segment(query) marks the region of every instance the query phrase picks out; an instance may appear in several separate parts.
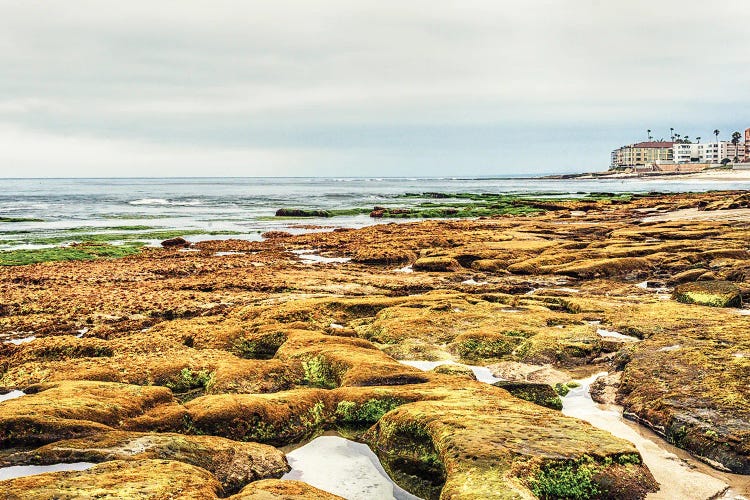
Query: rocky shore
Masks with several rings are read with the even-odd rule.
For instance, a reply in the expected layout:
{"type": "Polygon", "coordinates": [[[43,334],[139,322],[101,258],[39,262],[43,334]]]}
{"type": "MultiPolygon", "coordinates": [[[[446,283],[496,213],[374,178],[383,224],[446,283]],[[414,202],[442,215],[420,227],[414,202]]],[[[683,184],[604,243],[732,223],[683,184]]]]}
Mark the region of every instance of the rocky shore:
{"type": "Polygon", "coordinates": [[[655,430],[665,439],[720,470],[750,475],[750,315],[745,307],[750,299],[750,198],[743,191],[561,201],[529,211],[471,219],[430,220],[297,235],[278,232],[259,242],[231,240],[143,249],[129,257],[74,262],[53,262],[0,268],[0,394],[19,390],[0,404],[0,467],[89,462],[86,470],[55,472],[0,481],[0,496],[7,498],[338,498],[302,482],[279,479],[290,469],[281,447],[306,442],[327,431],[370,445],[391,477],[406,490],[422,498],[643,498],[660,488],[634,444],[563,413],[550,385],[562,396],[579,379],[603,371],[611,374],[594,385],[595,398],[623,406],[626,416],[655,430]],[[461,365],[487,367],[506,383],[486,384],[461,365]],[[459,362],[425,371],[398,361],[459,362]]]}

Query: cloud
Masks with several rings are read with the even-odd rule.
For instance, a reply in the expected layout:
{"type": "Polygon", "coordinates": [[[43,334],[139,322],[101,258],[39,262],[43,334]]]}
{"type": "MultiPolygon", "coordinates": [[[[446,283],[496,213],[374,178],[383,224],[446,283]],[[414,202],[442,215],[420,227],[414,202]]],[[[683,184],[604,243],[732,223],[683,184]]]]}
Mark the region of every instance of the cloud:
{"type": "Polygon", "coordinates": [[[197,176],[273,176],[285,171],[293,171],[308,163],[325,162],[326,154],[314,151],[295,150],[291,151],[243,148],[194,147],[183,145],[164,145],[134,140],[111,139],[94,136],[70,135],[33,131],[0,124],[0,134],[4,139],[4,145],[0,150],[0,163],[3,167],[3,176],[12,178],[33,177],[42,165],[45,177],[69,177],[71,172],[80,177],[105,177],[114,175],[121,177],[197,176]]]}
{"type": "MultiPolygon", "coordinates": [[[[297,160],[280,163],[275,172],[310,175],[326,170],[338,171],[358,164],[355,174],[377,174],[385,158],[395,171],[427,176],[436,168],[486,164],[476,174],[509,163],[534,169],[589,168],[592,152],[606,166],[609,149],[638,138],[647,129],[679,128],[692,135],[706,135],[716,127],[725,130],[742,128],[749,111],[750,66],[747,61],[749,3],[739,0],[679,2],[675,0],[612,2],[590,0],[464,1],[276,1],[272,2],[216,1],[115,2],[74,0],[62,3],[5,2],[0,9],[3,26],[0,37],[0,122],[48,137],[85,137],[92,141],[149,144],[155,149],[153,171],[172,172],[168,156],[186,148],[205,152],[247,150],[297,160]],[[527,148],[530,141],[536,142],[532,159],[527,148]],[[467,138],[473,130],[482,141],[467,138]],[[438,158],[428,166],[424,156],[438,158]]],[[[28,171],[43,175],[60,169],[41,160],[28,171]]],[[[111,174],[120,175],[119,167],[112,164],[111,174]]]]}

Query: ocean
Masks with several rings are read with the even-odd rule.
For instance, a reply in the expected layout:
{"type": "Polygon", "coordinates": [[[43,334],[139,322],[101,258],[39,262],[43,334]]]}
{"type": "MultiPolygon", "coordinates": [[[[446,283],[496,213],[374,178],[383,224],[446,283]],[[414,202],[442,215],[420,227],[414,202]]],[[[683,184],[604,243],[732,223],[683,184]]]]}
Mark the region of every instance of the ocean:
{"type": "Polygon", "coordinates": [[[94,238],[116,244],[126,241],[143,241],[154,246],[174,232],[183,232],[189,241],[230,238],[257,240],[264,231],[282,230],[294,233],[338,227],[359,227],[380,222],[394,221],[373,219],[366,214],[328,218],[278,218],[273,216],[278,208],[332,209],[369,208],[376,206],[409,207],[426,200],[415,197],[403,198],[406,193],[466,193],[543,194],[553,196],[598,192],[677,192],[725,189],[750,189],[750,181],[730,182],[690,179],[551,179],[514,177],[498,178],[415,178],[167,178],[69,179],[0,179],[0,250],[50,247],[94,238]]]}

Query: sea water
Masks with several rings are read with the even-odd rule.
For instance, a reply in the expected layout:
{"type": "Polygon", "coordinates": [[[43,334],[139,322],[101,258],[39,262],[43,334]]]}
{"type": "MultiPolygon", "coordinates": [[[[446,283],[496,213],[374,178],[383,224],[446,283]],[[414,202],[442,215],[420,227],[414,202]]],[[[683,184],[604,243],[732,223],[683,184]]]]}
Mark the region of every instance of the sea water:
{"type": "Polygon", "coordinates": [[[715,189],[750,189],[750,181],[725,182],[696,179],[579,179],[505,178],[199,178],[67,179],[0,179],[0,219],[26,219],[19,222],[0,222],[0,249],[36,248],[84,240],[86,235],[104,233],[125,239],[134,238],[158,245],[160,238],[148,234],[157,231],[174,230],[190,232],[186,237],[190,241],[229,238],[257,240],[263,231],[280,230],[296,233],[340,227],[358,227],[395,220],[370,218],[367,213],[355,216],[291,219],[274,217],[276,210],[282,208],[332,209],[371,208],[375,206],[408,207],[431,199],[401,197],[408,193],[470,193],[539,194],[558,196],[595,192],[705,191],[715,189]]]}

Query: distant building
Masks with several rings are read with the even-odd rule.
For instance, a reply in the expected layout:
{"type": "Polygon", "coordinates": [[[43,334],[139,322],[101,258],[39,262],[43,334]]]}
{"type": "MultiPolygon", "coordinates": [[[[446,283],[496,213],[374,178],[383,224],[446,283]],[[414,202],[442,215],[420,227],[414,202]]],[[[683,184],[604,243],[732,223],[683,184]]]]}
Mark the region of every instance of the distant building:
{"type": "Polygon", "coordinates": [[[612,152],[611,163],[611,168],[622,168],[640,166],[662,162],[669,162],[673,161],[673,142],[661,141],[651,141],[632,144],[617,149],[612,152]]]}
{"type": "Polygon", "coordinates": [[[674,162],[679,164],[692,163],[700,163],[717,164],[722,163],[726,159],[732,162],[736,156],[740,162],[745,161],[747,141],[736,146],[729,141],[720,141],[718,142],[706,143],[702,144],[696,143],[675,143],[673,147],[673,154],[674,162]]]}
{"type": "Polygon", "coordinates": [[[736,145],[729,141],[721,141],[705,143],[692,143],[657,141],[640,142],[619,148],[611,152],[611,169],[631,168],[637,171],[669,171],[668,165],[685,165],[690,164],[707,168],[715,164],[730,163],[750,163],[750,127],[744,131],[744,142],[740,142],[736,145]]]}

